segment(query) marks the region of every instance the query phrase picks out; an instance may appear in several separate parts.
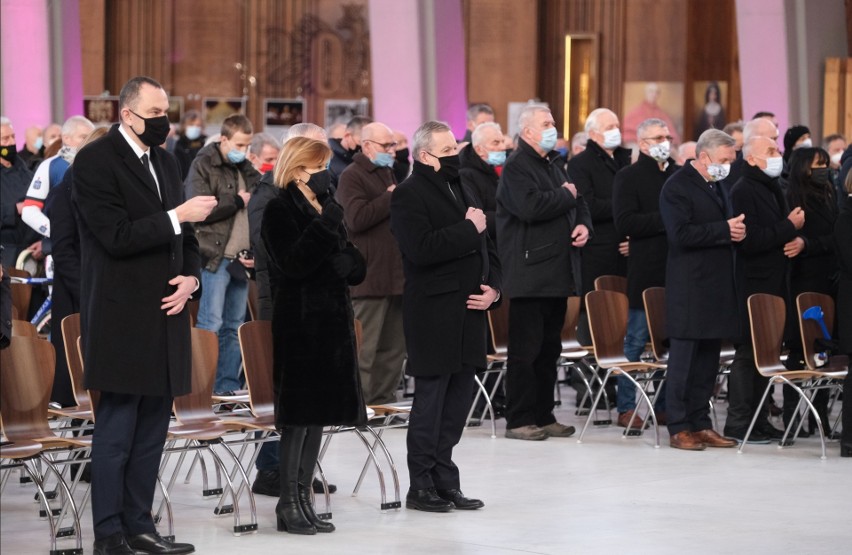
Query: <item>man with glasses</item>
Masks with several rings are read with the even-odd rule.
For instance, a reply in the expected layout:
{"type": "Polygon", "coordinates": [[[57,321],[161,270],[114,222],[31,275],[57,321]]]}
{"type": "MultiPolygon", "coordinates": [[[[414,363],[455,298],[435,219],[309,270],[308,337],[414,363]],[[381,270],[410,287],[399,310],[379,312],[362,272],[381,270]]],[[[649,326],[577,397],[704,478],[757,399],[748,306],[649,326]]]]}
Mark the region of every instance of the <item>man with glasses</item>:
{"type": "MultiPolygon", "coordinates": [[[[629,238],[630,246],[627,273],[627,285],[629,304],[628,328],[624,342],[624,354],[629,361],[638,361],[650,338],[645,313],[642,292],[649,287],[660,287],[665,285],[666,258],[668,246],[659,206],[660,193],[666,180],[679,169],[670,155],[673,138],[665,121],[655,118],[643,120],[637,127],[636,137],[640,151],[637,162],[619,171],[613,181],[613,216],[618,233],[629,238]]],[[[627,377],[619,376],[617,380],[617,394],[618,426],[636,425],[642,420],[634,419],[636,387],[627,377]]],[[[656,403],[658,421],[663,419],[664,396],[659,394],[656,403]]]]}
{"type": "Polygon", "coordinates": [[[360,376],[364,400],[368,405],[392,403],[396,401],[396,391],[400,382],[402,365],[405,357],[405,341],[402,329],[402,309],[403,275],[401,256],[390,228],[390,211],[391,195],[396,186],[393,168],[397,146],[392,130],[382,123],[375,122],[364,126],[361,132],[361,151],[353,156],[352,163],[341,173],[336,197],[344,208],[344,219],[352,241],[364,256],[367,266],[366,279],[350,289],[355,317],[362,323],[363,333],[359,357],[360,376]]]}
{"type": "Polygon", "coordinates": [[[398,242],[402,256],[405,279],[403,297],[403,322],[408,354],[407,373],[415,378],[415,392],[407,438],[410,489],[406,498],[406,508],[431,512],[478,509],[484,506],[482,501],[465,497],[460,488],[459,470],[452,460],[452,450],[461,437],[473,392],[475,370],[486,366],[486,310],[500,299],[501,267],[494,248],[486,233],[486,218],[476,197],[459,180],[459,160],[456,141],[449,126],[442,122],[430,121],[420,126],[413,136],[413,172],[393,193],[391,199],[391,229],[398,242]]]}
{"type": "Polygon", "coordinates": [[[520,140],[516,149],[506,163],[497,192],[497,232],[499,253],[505,268],[505,292],[510,298],[508,341],[508,371],[506,381],[507,409],[507,439],[543,440],[549,437],[569,437],[575,433],[575,427],[559,424],[553,415],[557,362],[562,350],[561,333],[565,318],[568,297],[575,294],[580,285],[580,250],[589,239],[592,223],[586,203],[561,167],[559,153],[554,150],[557,134],[552,114],[546,106],[532,105],[524,108],[519,117],[520,140]]]}

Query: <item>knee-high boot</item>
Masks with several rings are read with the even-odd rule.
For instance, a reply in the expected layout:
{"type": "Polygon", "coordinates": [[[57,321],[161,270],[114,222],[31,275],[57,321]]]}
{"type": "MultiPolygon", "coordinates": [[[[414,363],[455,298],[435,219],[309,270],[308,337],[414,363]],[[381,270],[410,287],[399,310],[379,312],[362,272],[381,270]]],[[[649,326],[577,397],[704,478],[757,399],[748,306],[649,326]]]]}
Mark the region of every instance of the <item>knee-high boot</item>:
{"type": "Polygon", "coordinates": [[[329,533],[334,531],[335,527],[332,523],[320,519],[316,514],[311,502],[311,488],[315,469],[321,445],[322,435],[322,427],[318,426],[307,427],[307,433],[303,445],[299,469],[298,490],[299,500],[302,510],[306,517],[319,533],[329,533]]]}
{"type": "Polygon", "coordinates": [[[306,518],[299,501],[299,469],[302,453],[302,449],[306,434],[307,428],[299,426],[288,426],[281,430],[279,446],[281,491],[279,501],[276,507],[277,525],[278,531],[286,531],[293,534],[312,535],[316,534],[316,527],[306,518]]]}

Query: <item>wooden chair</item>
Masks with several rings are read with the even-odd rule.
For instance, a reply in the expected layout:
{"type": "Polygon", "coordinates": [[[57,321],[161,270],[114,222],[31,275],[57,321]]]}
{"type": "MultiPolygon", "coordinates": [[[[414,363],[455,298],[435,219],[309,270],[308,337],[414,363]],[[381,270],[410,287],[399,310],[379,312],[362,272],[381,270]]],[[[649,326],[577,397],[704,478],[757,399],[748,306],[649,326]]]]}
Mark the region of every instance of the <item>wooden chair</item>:
{"type": "Polygon", "coordinates": [[[594,287],[596,291],[612,291],[621,293],[627,295],[627,278],[622,276],[612,275],[604,275],[597,277],[594,281],[594,287]]]}
{"type": "Polygon", "coordinates": [[[48,406],[53,379],[55,356],[53,344],[40,338],[13,336],[7,349],[0,351],[0,419],[3,435],[9,444],[4,446],[1,455],[4,460],[12,459],[25,468],[33,479],[44,507],[42,514],[49,519],[51,534],[51,552],[56,553],[56,540],[66,508],[70,508],[77,545],[74,553],[82,553],[79,513],[70,489],[55,466],[56,462],[73,462],[69,459],[56,461],[44,455],[47,449],[54,455],[57,451],[63,451],[70,455],[73,451],[88,450],[91,446],[91,438],[56,436],[48,421],[48,406]],[[29,461],[43,463],[55,477],[63,498],[63,509],[56,510],[50,508],[44,487],[45,475],[29,461]]]}
{"type": "MultiPolygon", "coordinates": [[[[17,319],[25,320],[29,312],[29,307],[32,294],[32,285],[29,284],[17,283],[12,282],[11,285],[12,303],[14,311],[17,313],[17,319]]],[[[31,278],[31,274],[27,271],[14,268],[4,268],[4,272],[7,272],[10,277],[31,278]]]]}
{"type": "Polygon", "coordinates": [[[252,321],[259,319],[259,313],[258,286],[256,280],[250,279],[248,282],[248,287],[247,304],[250,317],[252,321]]]}
{"type": "Polygon", "coordinates": [[[90,396],[84,385],[84,375],[82,354],[80,350],[81,327],[79,312],[65,317],[61,323],[61,332],[63,337],[65,352],[57,355],[66,357],[67,365],[71,381],[73,395],[77,406],[58,409],[50,409],[51,414],[70,419],[77,419],[94,422],[94,415],[90,396]]]}
{"type": "Polygon", "coordinates": [[[25,320],[13,319],[12,322],[12,336],[21,336],[37,338],[38,336],[38,332],[36,326],[30,322],[25,320]]]}
{"type": "MultiPolygon", "coordinates": [[[[240,475],[243,485],[249,486],[248,477],[239,459],[230,447],[223,439],[224,434],[234,431],[245,432],[245,426],[238,422],[220,419],[213,411],[211,401],[218,360],[218,337],[214,332],[197,328],[191,328],[192,372],[192,391],[188,394],[175,398],[173,407],[176,421],[169,428],[168,436],[171,442],[166,452],[183,451],[168,486],[170,489],[173,484],[187,450],[205,450],[211,455],[224,476],[228,486],[228,491],[222,494],[229,493],[234,504],[230,507],[234,515],[234,536],[257,531],[257,522],[255,501],[250,487],[236,487],[230,473],[213,446],[221,446],[228,454],[234,465],[233,470],[240,475]],[[241,522],[238,492],[246,488],[250,506],[250,521],[247,525],[241,522]],[[186,442],[185,448],[177,448],[176,443],[179,439],[186,442]]],[[[203,492],[211,491],[206,486],[206,472],[203,492]]]]}
{"type": "MultiPolygon", "coordinates": [[[[656,371],[665,368],[664,364],[649,362],[631,362],[624,357],[623,340],[626,334],[628,318],[628,299],[624,293],[606,290],[587,292],[586,303],[590,329],[593,341],[595,358],[600,368],[606,370],[578,440],[581,443],[587,428],[594,418],[596,409],[608,380],[614,375],[623,375],[635,385],[641,397],[648,405],[648,413],[653,422],[655,434],[655,447],[659,447],[659,428],[653,406],[646,390],[656,371]],[[638,380],[633,374],[639,374],[638,380]]],[[[595,424],[611,424],[611,418],[605,421],[599,421],[595,424]]]]}
{"type": "MultiPolygon", "coordinates": [[[[588,408],[583,408],[593,391],[589,378],[596,384],[600,386],[600,379],[595,368],[590,363],[588,358],[593,350],[592,346],[582,346],[577,337],[577,330],[581,309],[582,299],[576,296],[568,297],[567,303],[566,316],[561,333],[562,349],[559,360],[558,366],[573,372],[584,384],[584,392],[574,415],[584,415],[588,413],[588,408]]],[[[557,398],[561,403],[561,395],[559,391],[559,384],[557,383],[557,398]]]]}
{"type": "Polygon", "coordinates": [[[495,309],[487,311],[487,316],[491,334],[492,346],[494,353],[487,355],[487,368],[475,373],[474,380],[477,388],[466,421],[468,425],[481,423],[483,419],[475,419],[473,415],[482,399],[485,404],[483,418],[488,414],[491,421],[491,437],[496,439],[496,418],[492,401],[498,391],[507,369],[509,299],[503,299],[501,305],[495,309]],[[485,386],[489,383],[490,389],[485,386]]]}
{"type": "MultiPolygon", "coordinates": [[[[830,382],[846,376],[847,370],[837,371],[787,370],[783,364],[780,357],[786,317],[786,307],[783,298],[766,294],[753,294],[747,300],[752,341],[756,366],[760,374],[767,377],[769,381],[752,420],[738,451],[742,452],[772,388],[775,383],[787,384],[799,395],[800,403],[804,403],[815,419],[819,431],[822,451],[821,458],[826,459],[825,435],[821,420],[811,400],[814,393],[819,389],[831,387],[830,382]]],[[[790,430],[789,426],[780,443],[782,447],[790,430]]]]}

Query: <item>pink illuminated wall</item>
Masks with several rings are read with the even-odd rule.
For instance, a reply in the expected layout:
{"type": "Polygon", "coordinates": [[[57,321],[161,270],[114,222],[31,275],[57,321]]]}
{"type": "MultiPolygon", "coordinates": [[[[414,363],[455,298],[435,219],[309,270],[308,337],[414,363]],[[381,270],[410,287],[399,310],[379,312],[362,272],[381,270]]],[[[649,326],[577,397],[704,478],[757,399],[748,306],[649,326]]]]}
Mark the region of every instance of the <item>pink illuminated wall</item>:
{"type": "Polygon", "coordinates": [[[48,2],[44,0],[0,0],[0,51],[2,57],[2,111],[4,116],[9,117],[15,128],[19,148],[23,145],[25,128],[34,124],[43,126],[51,121],[51,109],[49,32],[48,2]]]}
{"type": "Polygon", "coordinates": [[[436,111],[438,119],[449,123],[458,139],[462,137],[466,130],[466,115],[467,103],[466,88],[465,47],[462,6],[461,0],[434,0],[435,72],[436,111]]]}
{"type": "Polygon", "coordinates": [[[65,0],[61,3],[62,41],[62,81],[61,88],[63,92],[62,103],[65,113],[58,119],[66,119],[71,116],[83,113],[83,89],[82,56],[80,33],[79,4],[78,0],[65,0]]]}

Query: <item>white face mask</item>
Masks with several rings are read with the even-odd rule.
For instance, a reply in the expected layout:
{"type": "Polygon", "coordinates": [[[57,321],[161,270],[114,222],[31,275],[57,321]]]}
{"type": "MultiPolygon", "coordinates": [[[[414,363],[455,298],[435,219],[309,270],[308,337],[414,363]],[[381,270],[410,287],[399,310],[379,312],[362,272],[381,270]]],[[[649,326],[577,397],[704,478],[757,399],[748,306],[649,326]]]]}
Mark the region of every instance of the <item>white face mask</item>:
{"type": "Polygon", "coordinates": [[[831,164],[835,166],[839,166],[841,162],[841,158],[843,153],[842,151],[834,154],[830,157],[831,164]]]}
{"type": "Polygon", "coordinates": [[[657,144],[652,145],[649,149],[649,156],[661,163],[666,161],[669,157],[671,144],[669,141],[664,141],[657,144]]]}
{"type": "Polygon", "coordinates": [[[801,148],[810,148],[813,146],[812,139],[808,138],[804,140],[799,144],[795,146],[796,149],[801,148]]]}
{"type": "Polygon", "coordinates": [[[731,163],[721,164],[716,163],[712,163],[707,165],[707,171],[711,178],[711,181],[720,181],[724,179],[729,175],[731,163]]]}
{"type": "Polygon", "coordinates": [[[783,168],[783,156],[778,156],[776,157],[771,157],[765,159],[767,165],[762,171],[768,176],[772,178],[778,177],[781,173],[783,168]]]}
{"type": "Polygon", "coordinates": [[[603,147],[606,149],[613,149],[621,145],[622,139],[620,129],[616,128],[603,132],[603,147]]]}

